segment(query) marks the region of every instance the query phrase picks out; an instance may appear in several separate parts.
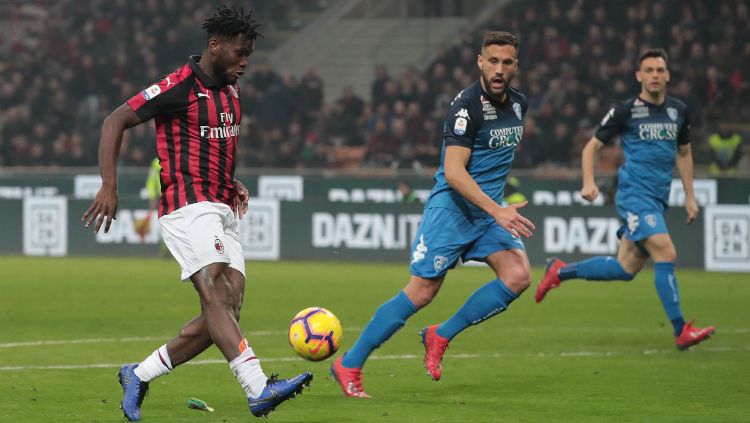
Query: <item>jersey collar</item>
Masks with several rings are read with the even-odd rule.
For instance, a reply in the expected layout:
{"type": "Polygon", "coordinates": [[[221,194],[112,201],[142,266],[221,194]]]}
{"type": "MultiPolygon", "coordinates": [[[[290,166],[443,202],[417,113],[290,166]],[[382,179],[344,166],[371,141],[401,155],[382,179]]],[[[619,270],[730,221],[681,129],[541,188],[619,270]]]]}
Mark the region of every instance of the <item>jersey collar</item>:
{"type": "Polygon", "coordinates": [[[210,77],[202,70],[198,64],[202,56],[197,55],[193,55],[189,57],[188,65],[200,81],[204,87],[209,88],[218,88],[218,83],[210,77]]]}
{"type": "Polygon", "coordinates": [[[639,95],[638,94],[637,98],[644,103],[649,106],[656,107],[663,107],[666,105],[667,101],[667,97],[665,95],[664,102],[660,104],[653,103],[644,99],[639,95]]]}

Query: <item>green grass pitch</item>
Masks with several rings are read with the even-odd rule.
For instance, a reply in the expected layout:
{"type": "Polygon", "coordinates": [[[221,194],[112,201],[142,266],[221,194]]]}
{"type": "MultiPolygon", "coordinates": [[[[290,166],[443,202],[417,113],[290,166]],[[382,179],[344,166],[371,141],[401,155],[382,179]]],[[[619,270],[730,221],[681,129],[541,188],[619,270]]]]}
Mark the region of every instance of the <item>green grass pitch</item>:
{"type": "MultiPolygon", "coordinates": [[[[698,317],[697,325],[717,325],[717,335],[687,352],[677,352],[653,286],[653,272],[646,270],[630,283],[571,283],[551,292],[542,304],[533,303],[533,286],[504,313],[459,335],[447,350],[442,381],[432,382],[421,365],[422,349],[416,333],[424,326],[447,319],[474,289],[493,277],[488,269],[464,267],[451,272],[435,302],[409,320],[406,326],[374,354],[365,368],[364,384],[372,400],[346,399],[327,372],[331,360],[311,364],[295,357],[285,338],[288,321],[298,310],[312,305],[327,307],[339,316],[344,329],[343,351],[353,343],[377,306],[401,289],[409,276],[406,264],[282,263],[250,262],[241,325],[266,371],[288,376],[310,369],[315,375],[310,390],[272,413],[269,422],[561,422],[750,421],[750,281],[748,275],[677,269],[686,318],[698,317]]],[[[0,257],[0,422],[123,422],[119,404],[122,392],[114,377],[120,363],[139,361],[176,333],[182,323],[198,313],[198,300],[192,286],[178,282],[178,268],[173,260],[104,258],[30,258],[0,257]]],[[[143,406],[143,422],[253,422],[242,391],[215,347],[153,383],[143,406]],[[211,414],[186,408],[189,397],[199,397],[217,410],[211,414]]],[[[538,280],[542,269],[535,268],[534,279],[538,280]]]]}

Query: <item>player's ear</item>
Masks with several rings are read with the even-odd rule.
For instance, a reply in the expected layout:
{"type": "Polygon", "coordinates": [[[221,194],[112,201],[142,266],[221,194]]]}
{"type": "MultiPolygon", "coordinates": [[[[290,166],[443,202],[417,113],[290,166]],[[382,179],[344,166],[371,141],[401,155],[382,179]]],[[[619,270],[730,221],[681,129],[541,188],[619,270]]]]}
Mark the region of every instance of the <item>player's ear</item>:
{"type": "Polygon", "coordinates": [[[636,73],[636,78],[639,83],[643,82],[642,81],[642,79],[641,75],[640,70],[637,70],[636,73]]]}
{"type": "Polygon", "coordinates": [[[477,55],[477,65],[481,72],[482,66],[482,57],[481,53],[477,55]]]}
{"type": "Polygon", "coordinates": [[[210,54],[214,55],[218,55],[219,51],[221,47],[220,42],[217,38],[213,37],[211,37],[208,41],[208,43],[207,48],[210,54]]]}

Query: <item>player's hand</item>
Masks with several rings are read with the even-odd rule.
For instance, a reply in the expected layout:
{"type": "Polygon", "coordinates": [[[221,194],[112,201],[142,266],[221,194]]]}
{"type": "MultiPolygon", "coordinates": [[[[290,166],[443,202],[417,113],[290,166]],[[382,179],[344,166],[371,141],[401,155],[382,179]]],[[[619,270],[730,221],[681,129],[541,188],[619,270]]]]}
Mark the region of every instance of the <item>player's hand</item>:
{"type": "Polygon", "coordinates": [[[598,197],[599,191],[598,186],[594,183],[590,184],[584,183],[582,188],[580,192],[581,196],[587,201],[592,202],[598,197]]]}
{"type": "Polygon", "coordinates": [[[517,210],[524,207],[528,204],[528,200],[524,202],[501,207],[498,210],[493,216],[496,222],[502,227],[516,236],[521,236],[530,237],[535,229],[535,225],[530,220],[523,216],[517,210]]]}
{"type": "Polygon", "coordinates": [[[242,219],[248,210],[249,192],[243,183],[235,179],[234,181],[234,185],[232,203],[232,208],[236,216],[242,219]]]}
{"type": "Polygon", "coordinates": [[[105,234],[109,231],[112,221],[116,218],[116,214],[118,206],[118,201],[117,188],[102,186],[97,193],[92,204],[83,215],[81,220],[85,222],[84,226],[87,228],[93,223],[95,224],[93,233],[97,234],[104,222],[104,229],[105,234]]]}
{"type": "Polygon", "coordinates": [[[687,213],[687,217],[686,224],[691,224],[697,217],[699,213],[699,208],[695,199],[695,198],[685,199],[685,208],[687,213]]]}

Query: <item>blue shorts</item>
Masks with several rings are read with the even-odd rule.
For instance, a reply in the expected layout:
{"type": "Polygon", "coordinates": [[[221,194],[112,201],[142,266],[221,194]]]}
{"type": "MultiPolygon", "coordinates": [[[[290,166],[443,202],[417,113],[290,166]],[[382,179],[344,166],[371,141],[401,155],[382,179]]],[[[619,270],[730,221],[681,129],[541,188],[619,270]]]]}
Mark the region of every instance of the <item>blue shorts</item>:
{"type": "Polygon", "coordinates": [[[410,271],[412,275],[430,279],[444,275],[448,270],[455,267],[460,256],[464,261],[471,260],[481,260],[498,251],[514,249],[526,250],[521,239],[512,235],[506,230],[500,226],[490,217],[473,217],[451,209],[433,207],[425,210],[411,249],[410,262],[410,271]]]}
{"type": "Polygon", "coordinates": [[[626,211],[619,216],[623,223],[617,233],[619,239],[624,234],[627,239],[635,242],[641,250],[645,252],[641,244],[642,241],[656,234],[668,233],[668,231],[663,213],[658,211],[647,211],[634,212],[626,211]]]}

